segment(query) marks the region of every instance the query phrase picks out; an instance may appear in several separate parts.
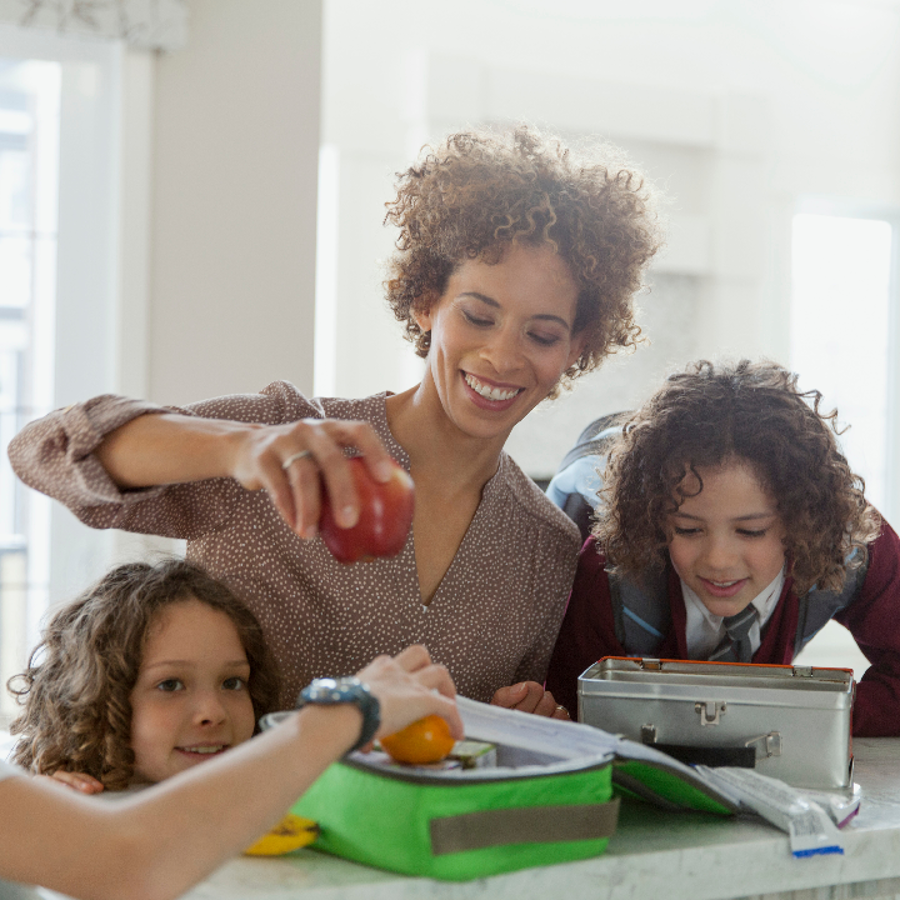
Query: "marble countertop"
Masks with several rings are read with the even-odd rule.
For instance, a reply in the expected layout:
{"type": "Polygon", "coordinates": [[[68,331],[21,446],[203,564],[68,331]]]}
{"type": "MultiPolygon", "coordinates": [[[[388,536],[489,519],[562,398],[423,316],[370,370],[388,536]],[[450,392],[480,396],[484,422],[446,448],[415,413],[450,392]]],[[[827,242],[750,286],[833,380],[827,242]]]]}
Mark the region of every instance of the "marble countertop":
{"type": "Polygon", "coordinates": [[[604,855],[588,860],[536,868],[467,882],[443,882],[380,871],[306,849],[282,858],[238,858],[229,862],[185,896],[191,900],[284,900],[295,897],[305,900],[404,900],[426,896],[451,900],[474,898],[545,900],[563,895],[569,900],[588,896],[594,900],[723,900],[752,897],[816,900],[900,897],[900,738],[855,739],[855,781],[861,785],[863,797],[859,815],[844,829],[845,854],[798,859],[791,855],[786,834],[756,819],[726,819],[698,813],[670,813],[639,803],[623,803],[618,827],[604,855]]]}

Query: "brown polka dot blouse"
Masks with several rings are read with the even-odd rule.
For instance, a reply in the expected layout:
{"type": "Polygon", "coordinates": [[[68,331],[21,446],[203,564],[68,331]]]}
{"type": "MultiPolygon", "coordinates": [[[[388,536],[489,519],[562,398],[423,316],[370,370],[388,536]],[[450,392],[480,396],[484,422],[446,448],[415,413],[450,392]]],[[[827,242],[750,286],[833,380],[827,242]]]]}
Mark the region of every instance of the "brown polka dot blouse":
{"type": "Polygon", "coordinates": [[[423,606],[419,592],[412,532],[399,556],[346,566],[335,561],[319,538],[304,542],[286,525],[264,491],[248,492],[230,478],[120,492],[92,453],[106,434],[141,414],[168,411],[254,423],[281,424],[308,417],[368,420],[396,461],[409,468],[409,458],[388,429],[384,393],[362,400],[307,399],[292,385],[277,381],[258,394],[226,396],[176,410],[107,394],[56,412],[27,426],[9,445],[14,470],[27,484],[61,501],[87,525],[187,539],[187,556],[207,568],[246,601],[260,621],[282,673],[282,705],[291,706],[299,690],[315,677],[354,673],[379,653],[395,654],[411,643],[425,643],[435,660],[447,665],[462,695],[488,702],[497,688],[528,679],[543,682],[572,581],[579,544],[577,528],[544,495],[505,453],[495,476],[486,484],[480,504],[456,555],[429,606],[423,606]]]}

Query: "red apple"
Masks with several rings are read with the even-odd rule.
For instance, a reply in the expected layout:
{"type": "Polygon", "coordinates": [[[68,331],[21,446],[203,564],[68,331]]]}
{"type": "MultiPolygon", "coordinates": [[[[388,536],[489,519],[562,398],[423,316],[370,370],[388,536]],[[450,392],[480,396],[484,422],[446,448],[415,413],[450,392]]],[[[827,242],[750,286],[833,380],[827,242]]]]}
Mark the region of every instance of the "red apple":
{"type": "Polygon", "coordinates": [[[362,458],[356,457],[349,460],[360,505],[359,519],[356,525],[347,529],[339,527],[334,518],[329,497],[325,492],[319,531],[327,547],[339,562],[347,564],[359,561],[370,561],[376,557],[389,557],[398,554],[405,544],[413,516],[414,508],[413,482],[406,470],[392,460],[393,469],[390,479],[384,483],[374,481],[362,458]]]}

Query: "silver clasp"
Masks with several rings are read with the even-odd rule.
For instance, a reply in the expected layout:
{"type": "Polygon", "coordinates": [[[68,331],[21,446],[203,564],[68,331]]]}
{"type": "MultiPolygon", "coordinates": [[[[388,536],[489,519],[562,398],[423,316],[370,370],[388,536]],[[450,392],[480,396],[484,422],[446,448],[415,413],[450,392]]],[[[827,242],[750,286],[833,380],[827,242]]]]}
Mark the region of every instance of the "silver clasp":
{"type": "Polygon", "coordinates": [[[697,701],[695,704],[695,711],[699,714],[701,727],[718,725],[720,720],[720,716],[725,714],[727,710],[727,705],[725,701],[697,701]]]}
{"type": "Polygon", "coordinates": [[[756,751],[756,759],[763,759],[780,756],[782,752],[782,738],[780,732],[772,732],[747,740],[744,747],[754,747],[756,751]]]}

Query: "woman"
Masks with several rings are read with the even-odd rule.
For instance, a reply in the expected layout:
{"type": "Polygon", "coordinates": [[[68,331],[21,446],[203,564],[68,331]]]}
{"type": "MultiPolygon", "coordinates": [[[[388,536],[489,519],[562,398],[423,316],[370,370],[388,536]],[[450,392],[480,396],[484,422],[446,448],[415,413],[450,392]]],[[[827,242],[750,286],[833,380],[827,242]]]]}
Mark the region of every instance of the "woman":
{"type": "Polygon", "coordinates": [[[571,582],[579,544],[576,530],[502,450],[512,427],[562,383],[596,367],[615,347],[634,345],[638,333],[631,301],[659,241],[649,192],[640,176],[613,158],[581,164],[564,148],[523,127],[510,135],[457,134],[402,175],[387,218],[401,230],[387,285],[388,301],[427,364],[422,383],[398,395],[382,393],[363,400],[307,399],[289,384],[275,383],[258,395],[220,398],[176,411],[114,397],[99,397],[30,424],[9,446],[12,465],[25,482],[61,500],[87,524],[188,538],[188,554],[243,597],[259,619],[282,672],[285,701],[317,674],[358,669],[375,652],[391,652],[420,641],[450,670],[461,694],[480,700],[495,697],[502,704],[552,714],[557,706],[541,688],[571,582]],[[416,484],[415,517],[405,548],[396,558],[345,567],[334,561],[316,535],[323,481],[342,528],[357,521],[357,501],[344,455],[346,447],[361,453],[375,478],[385,480],[388,455],[408,469],[416,484]]]}

